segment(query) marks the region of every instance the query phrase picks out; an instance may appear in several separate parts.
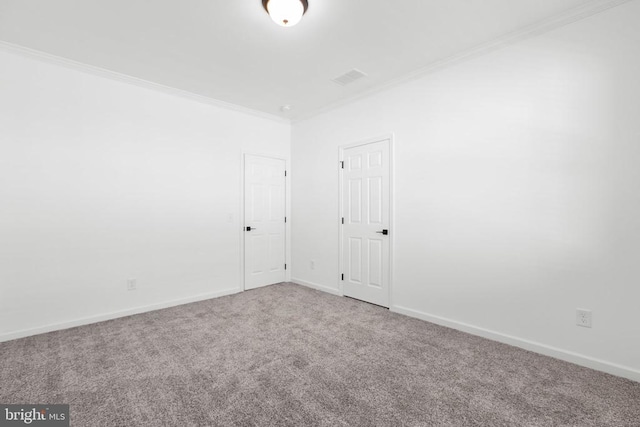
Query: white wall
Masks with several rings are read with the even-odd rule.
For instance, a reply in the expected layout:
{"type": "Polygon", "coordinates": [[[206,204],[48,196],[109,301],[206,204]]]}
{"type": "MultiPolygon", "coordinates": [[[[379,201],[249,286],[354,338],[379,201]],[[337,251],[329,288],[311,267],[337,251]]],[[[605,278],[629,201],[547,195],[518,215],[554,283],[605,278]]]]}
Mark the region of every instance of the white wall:
{"type": "Polygon", "coordinates": [[[640,380],[640,261],[640,58],[637,51],[640,44],[640,2],[634,1],[574,24],[460,64],[293,125],[293,280],[339,293],[338,146],[393,132],[395,136],[395,270],[392,288],[392,309],[640,380]],[[575,326],[575,310],[579,307],[593,310],[593,329],[575,326]]]}
{"type": "Polygon", "coordinates": [[[290,125],[164,93],[28,57],[6,50],[0,51],[0,341],[73,324],[160,306],[234,292],[241,286],[240,254],[241,224],[241,152],[246,151],[289,158],[290,146],[290,125]],[[138,290],[127,292],[126,279],[137,278],[138,290]]]}

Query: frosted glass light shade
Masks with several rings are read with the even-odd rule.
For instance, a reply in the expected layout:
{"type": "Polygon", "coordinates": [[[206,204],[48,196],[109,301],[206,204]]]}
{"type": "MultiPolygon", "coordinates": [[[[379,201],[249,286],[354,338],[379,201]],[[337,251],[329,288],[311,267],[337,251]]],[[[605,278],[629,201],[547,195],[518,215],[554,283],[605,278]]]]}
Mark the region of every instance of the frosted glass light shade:
{"type": "Polygon", "coordinates": [[[265,6],[272,20],[280,26],[289,27],[296,25],[301,19],[306,10],[306,0],[304,3],[300,0],[268,0],[265,6]]]}

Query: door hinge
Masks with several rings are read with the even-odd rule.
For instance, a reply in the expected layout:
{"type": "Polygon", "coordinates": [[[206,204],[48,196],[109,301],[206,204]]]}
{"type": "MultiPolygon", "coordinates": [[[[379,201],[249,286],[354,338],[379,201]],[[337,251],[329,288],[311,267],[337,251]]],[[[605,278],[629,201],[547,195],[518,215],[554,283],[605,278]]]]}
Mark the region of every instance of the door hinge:
{"type": "Polygon", "coordinates": [[[341,280],[344,281],[344,274],[341,274],[341,280]]]}
{"type": "Polygon", "coordinates": [[[287,172],[285,169],[284,174],[285,178],[287,176],[287,172]]]}
{"type": "Polygon", "coordinates": [[[285,270],[287,270],[287,264],[285,264],[284,267],[285,270]]]}
{"type": "Polygon", "coordinates": [[[287,222],[287,218],[285,215],[284,220],[285,224],[287,222]]]}
{"type": "Polygon", "coordinates": [[[343,170],[344,168],[344,161],[340,161],[341,167],[343,170]]]}
{"type": "Polygon", "coordinates": [[[341,219],[341,223],[344,224],[345,223],[344,218],[343,216],[341,219]]]}

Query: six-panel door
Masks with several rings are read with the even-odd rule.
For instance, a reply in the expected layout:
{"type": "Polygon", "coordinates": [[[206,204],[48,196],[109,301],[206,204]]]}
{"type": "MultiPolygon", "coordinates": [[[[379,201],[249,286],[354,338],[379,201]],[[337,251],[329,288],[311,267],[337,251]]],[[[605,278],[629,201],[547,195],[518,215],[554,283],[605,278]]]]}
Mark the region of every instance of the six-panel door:
{"type": "Polygon", "coordinates": [[[258,156],[246,155],[245,160],[245,264],[245,289],[251,289],[285,281],[285,164],[284,160],[258,156]]]}
{"type": "Polygon", "coordinates": [[[345,149],[343,156],[344,160],[343,183],[343,209],[344,221],[342,246],[344,275],[343,286],[344,295],[387,307],[389,306],[389,283],[390,243],[388,234],[384,234],[384,230],[389,230],[390,212],[390,163],[389,140],[377,142],[345,149]]]}

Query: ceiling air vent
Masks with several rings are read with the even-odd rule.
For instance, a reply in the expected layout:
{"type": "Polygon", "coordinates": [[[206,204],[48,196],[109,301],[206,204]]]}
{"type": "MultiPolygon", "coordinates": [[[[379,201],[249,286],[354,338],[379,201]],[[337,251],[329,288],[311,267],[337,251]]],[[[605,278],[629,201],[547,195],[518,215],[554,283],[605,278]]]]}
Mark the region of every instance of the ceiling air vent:
{"type": "Polygon", "coordinates": [[[366,74],[361,71],[356,69],[353,69],[333,79],[332,81],[340,85],[345,86],[352,83],[357,80],[367,76],[366,74]]]}

